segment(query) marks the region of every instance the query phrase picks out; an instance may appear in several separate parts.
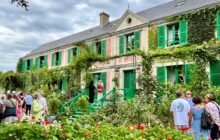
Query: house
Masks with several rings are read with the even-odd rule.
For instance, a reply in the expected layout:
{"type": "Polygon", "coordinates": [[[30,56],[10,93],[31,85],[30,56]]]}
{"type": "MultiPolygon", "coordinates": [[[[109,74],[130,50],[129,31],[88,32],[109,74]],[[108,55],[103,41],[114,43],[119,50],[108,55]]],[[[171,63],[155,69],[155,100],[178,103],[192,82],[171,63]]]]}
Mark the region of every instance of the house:
{"type": "MultiPolygon", "coordinates": [[[[167,18],[187,13],[191,13],[208,7],[214,7],[220,4],[220,0],[175,0],[135,13],[130,10],[126,10],[124,14],[118,19],[114,21],[109,21],[109,15],[104,12],[100,13],[100,24],[93,28],[65,37],[42,45],[22,58],[23,60],[23,70],[30,70],[33,66],[36,70],[45,67],[52,68],[65,66],[69,64],[74,56],[80,53],[80,47],[71,45],[77,42],[84,41],[91,48],[89,49],[95,51],[99,54],[102,54],[108,56],[113,56],[122,55],[136,48],[140,49],[146,52],[148,52],[151,46],[149,40],[151,29],[155,28],[158,42],[157,43],[157,47],[163,49],[174,47],[180,47],[189,43],[189,25],[187,19],[183,19],[176,21],[168,21],[167,18]]],[[[108,91],[114,87],[112,80],[115,76],[119,77],[119,84],[121,89],[131,89],[137,86],[135,82],[141,68],[141,56],[124,56],[103,63],[97,62],[92,67],[95,71],[94,73],[95,77],[99,77],[104,81],[105,89],[108,91]]],[[[191,64],[185,64],[185,62],[175,61],[169,61],[161,63],[159,62],[154,64],[153,69],[153,75],[161,82],[165,82],[169,81],[173,83],[178,83],[189,82],[191,64]]],[[[206,68],[214,85],[219,86],[220,82],[216,82],[216,78],[220,80],[220,61],[216,61],[215,63],[210,64],[210,68],[206,68]]],[[[212,33],[216,38],[220,38],[220,16],[219,12],[216,12],[216,18],[212,21],[216,23],[212,33]]]]}

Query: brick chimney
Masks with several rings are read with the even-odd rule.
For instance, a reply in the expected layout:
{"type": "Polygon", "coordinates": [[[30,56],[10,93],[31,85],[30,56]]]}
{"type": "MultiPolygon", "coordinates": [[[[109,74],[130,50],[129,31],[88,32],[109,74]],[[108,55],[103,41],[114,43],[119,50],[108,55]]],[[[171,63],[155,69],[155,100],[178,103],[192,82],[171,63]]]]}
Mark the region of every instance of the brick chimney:
{"type": "Polygon", "coordinates": [[[109,15],[107,13],[103,12],[101,13],[100,14],[100,26],[103,27],[105,26],[103,25],[106,25],[109,21],[109,15]]]}

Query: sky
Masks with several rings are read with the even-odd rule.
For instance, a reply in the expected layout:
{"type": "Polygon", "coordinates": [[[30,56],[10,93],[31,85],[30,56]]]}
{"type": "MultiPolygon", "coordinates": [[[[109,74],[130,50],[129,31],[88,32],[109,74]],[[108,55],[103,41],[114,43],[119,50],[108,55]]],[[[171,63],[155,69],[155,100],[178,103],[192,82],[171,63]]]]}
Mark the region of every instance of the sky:
{"type": "Polygon", "coordinates": [[[171,1],[172,0],[29,0],[29,10],[27,11],[23,8],[17,7],[16,4],[11,5],[10,0],[1,0],[0,7],[0,71],[16,70],[16,65],[19,58],[25,55],[42,44],[61,38],[98,25],[99,23],[99,13],[104,11],[110,15],[110,21],[120,18],[128,7],[129,3],[129,9],[134,12],[138,12],[163,3],[171,1]]]}

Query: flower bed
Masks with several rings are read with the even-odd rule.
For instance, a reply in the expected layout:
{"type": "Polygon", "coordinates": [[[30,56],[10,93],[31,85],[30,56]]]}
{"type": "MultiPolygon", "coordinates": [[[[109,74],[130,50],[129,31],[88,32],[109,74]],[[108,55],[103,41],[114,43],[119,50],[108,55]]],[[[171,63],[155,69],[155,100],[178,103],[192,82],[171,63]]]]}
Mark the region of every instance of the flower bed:
{"type": "Polygon", "coordinates": [[[77,122],[73,122],[64,120],[59,123],[51,124],[42,123],[42,125],[32,124],[25,122],[14,124],[1,125],[0,134],[1,135],[0,139],[13,139],[18,140],[16,139],[28,140],[32,139],[43,140],[51,139],[54,140],[77,139],[116,139],[118,140],[123,139],[136,140],[140,139],[155,140],[159,140],[163,139],[168,140],[192,140],[191,136],[184,135],[182,132],[167,128],[156,127],[148,129],[146,125],[142,124],[137,124],[126,126],[114,126],[110,123],[102,122],[97,123],[93,121],[86,118],[86,119],[77,120],[77,122]]]}

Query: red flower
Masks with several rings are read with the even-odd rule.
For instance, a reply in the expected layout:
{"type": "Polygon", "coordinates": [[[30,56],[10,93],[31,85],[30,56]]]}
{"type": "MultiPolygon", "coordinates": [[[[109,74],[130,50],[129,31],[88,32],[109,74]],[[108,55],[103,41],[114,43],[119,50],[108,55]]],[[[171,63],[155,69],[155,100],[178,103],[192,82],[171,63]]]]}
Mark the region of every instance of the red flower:
{"type": "Polygon", "coordinates": [[[168,137],[167,140],[174,140],[170,137],[168,137]]]}
{"type": "Polygon", "coordinates": [[[84,135],[87,137],[91,137],[91,133],[88,132],[84,135]]]}
{"type": "Polygon", "coordinates": [[[35,116],[32,116],[32,119],[35,119],[35,116]]]}
{"type": "Polygon", "coordinates": [[[47,125],[50,123],[47,121],[45,121],[44,124],[47,125]]]}
{"type": "Polygon", "coordinates": [[[99,123],[96,123],[96,127],[99,127],[99,123]]]}

